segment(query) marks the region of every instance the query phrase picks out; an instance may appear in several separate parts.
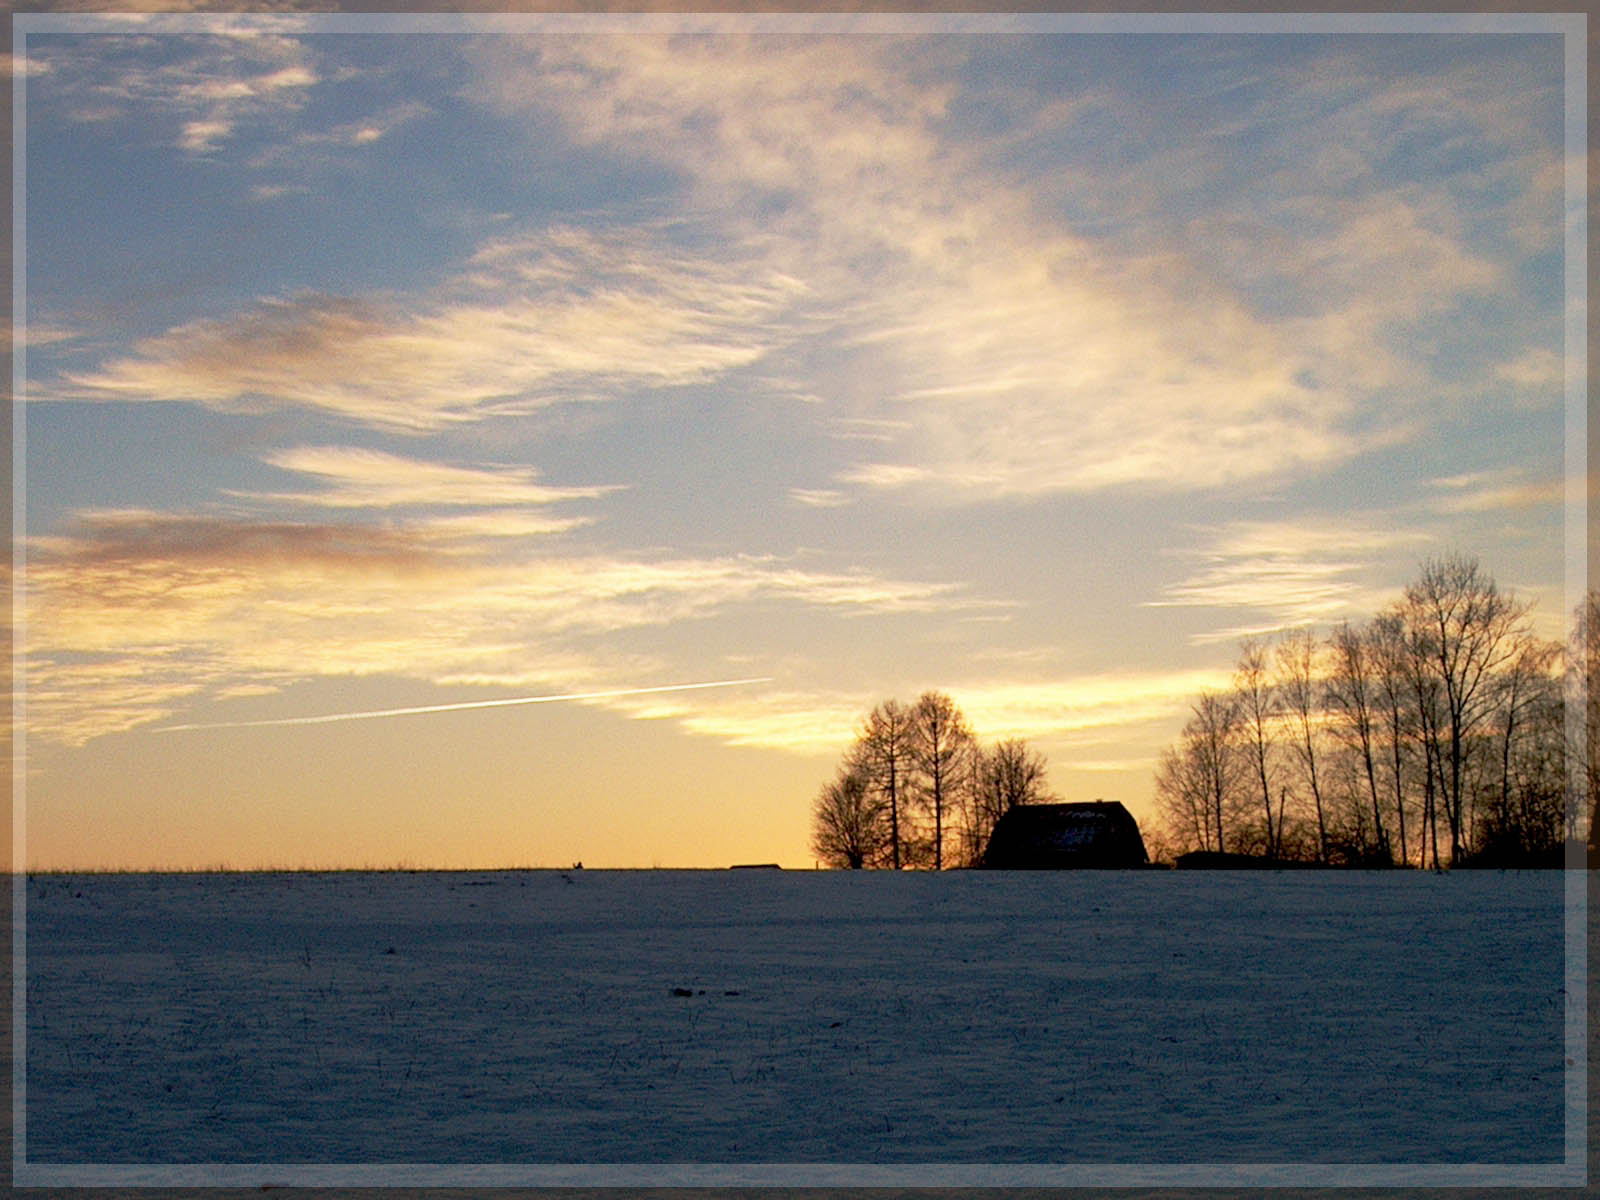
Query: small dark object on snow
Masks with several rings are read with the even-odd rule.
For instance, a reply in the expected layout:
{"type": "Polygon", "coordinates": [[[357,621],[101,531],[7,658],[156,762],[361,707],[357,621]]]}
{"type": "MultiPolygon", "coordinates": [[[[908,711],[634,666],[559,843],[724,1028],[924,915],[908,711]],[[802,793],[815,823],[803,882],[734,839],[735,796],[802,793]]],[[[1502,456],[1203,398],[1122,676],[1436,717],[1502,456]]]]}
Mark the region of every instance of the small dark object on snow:
{"type": "Polygon", "coordinates": [[[991,869],[1136,868],[1148,865],[1148,855],[1135,819],[1120,802],[1096,801],[1079,803],[1020,805],[1009,809],[996,824],[979,865],[991,869]]]}
{"type": "Polygon", "coordinates": [[[391,945],[386,948],[383,953],[385,955],[395,955],[397,952],[395,947],[391,945]]]}
{"type": "Polygon", "coordinates": [[[694,994],[693,990],[679,987],[674,987],[671,994],[676,997],[692,997],[694,994]]]}
{"type": "Polygon", "coordinates": [[[723,993],[726,996],[736,996],[740,995],[740,992],[736,990],[728,990],[723,993]]]}

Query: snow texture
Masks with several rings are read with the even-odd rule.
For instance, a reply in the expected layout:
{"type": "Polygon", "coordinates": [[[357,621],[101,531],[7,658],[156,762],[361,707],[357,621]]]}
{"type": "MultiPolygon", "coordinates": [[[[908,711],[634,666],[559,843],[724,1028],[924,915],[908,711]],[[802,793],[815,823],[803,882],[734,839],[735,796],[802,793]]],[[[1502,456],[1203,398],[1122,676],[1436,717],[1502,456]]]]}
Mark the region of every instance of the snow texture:
{"type": "Polygon", "coordinates": [[[1563,873],[946,872],[586,871],[36,876],[26,881],[25,1029],[19,1179],[50,1166],[283,1164],[1176,1164],[1560,1164],[1567,1148],[1563,873]]]}

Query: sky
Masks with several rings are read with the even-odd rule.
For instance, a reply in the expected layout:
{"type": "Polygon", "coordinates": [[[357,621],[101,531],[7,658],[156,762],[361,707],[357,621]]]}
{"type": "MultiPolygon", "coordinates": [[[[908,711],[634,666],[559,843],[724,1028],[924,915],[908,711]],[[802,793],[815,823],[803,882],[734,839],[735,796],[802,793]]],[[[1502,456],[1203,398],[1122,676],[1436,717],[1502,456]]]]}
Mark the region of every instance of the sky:
{"type": "Polygon", "coordinates": [[[24,861],[32,867],[812,865],[809,809],[875,702],[946,690],[985,742],[1020,736],[1044,753],[1062,799],[1118,799],[1150,823],[1154,767],[1200,689],[1227,686],[1240,636],[1364,619],[1394,600],[1430,554],[1470,552],[1559,638],[1567,596],[1564,42],[1557,19],[1311,25],[1035,25],[884,18],[861,29],[729,17],[627,26],[591,21],[52,17],[23,26],[13,67],[21,208],[17,476],[24,861]]]}

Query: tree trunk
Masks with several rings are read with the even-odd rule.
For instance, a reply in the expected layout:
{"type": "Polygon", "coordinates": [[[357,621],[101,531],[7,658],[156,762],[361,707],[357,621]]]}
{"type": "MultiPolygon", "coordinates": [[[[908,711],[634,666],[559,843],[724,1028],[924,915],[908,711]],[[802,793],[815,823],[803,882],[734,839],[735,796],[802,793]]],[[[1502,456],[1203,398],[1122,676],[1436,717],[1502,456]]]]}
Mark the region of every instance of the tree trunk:
{"type": "Polygon", "coordinates": [[[897,780],[897,763],[891,758],[888,764],[888,791],[890,815],[892,868],[897,871],[901,869],[901,840],[899,826],[897,780]]]}
{"type": "Polygon", "coordinates": [[[1401,860],[1408,868],[1410,864],[1406,822],[1403,772],[1404,756],[1398,720],[1392,722],[1392,749],[1395,799],[1397,811],[1397,822],[1400,841],[1401,860]]]}

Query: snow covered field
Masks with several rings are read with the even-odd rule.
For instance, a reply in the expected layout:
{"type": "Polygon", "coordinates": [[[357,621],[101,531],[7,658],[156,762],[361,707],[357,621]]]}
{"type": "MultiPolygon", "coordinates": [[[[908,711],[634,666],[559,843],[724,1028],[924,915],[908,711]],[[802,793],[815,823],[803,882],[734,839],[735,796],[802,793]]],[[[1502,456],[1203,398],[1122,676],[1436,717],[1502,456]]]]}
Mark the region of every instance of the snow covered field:
{"type": "Polygon", "coordinates": [[[1548,873],[860,873],[522,871],[518,872],[37,876],[26,881],[25,1178],[65,1181],[49,1164],[1561,1164],[1565,1150],[1564,875],[1548,873]]]}

